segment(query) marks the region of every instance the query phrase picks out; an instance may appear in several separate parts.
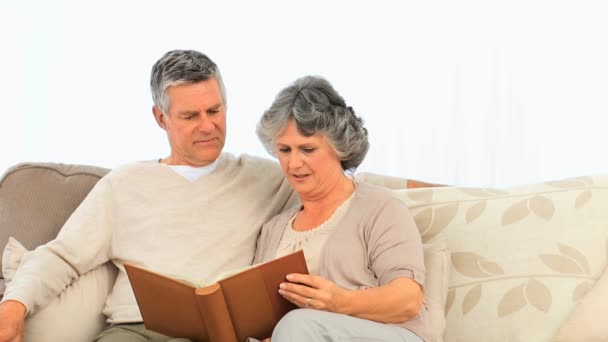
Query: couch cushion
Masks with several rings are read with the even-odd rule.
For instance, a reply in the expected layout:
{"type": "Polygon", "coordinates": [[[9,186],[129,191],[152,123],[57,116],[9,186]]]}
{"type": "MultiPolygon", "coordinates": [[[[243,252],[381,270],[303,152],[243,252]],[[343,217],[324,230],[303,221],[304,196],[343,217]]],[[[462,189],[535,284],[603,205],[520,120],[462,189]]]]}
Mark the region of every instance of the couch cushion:
{"type": "Polygon", "coordinates": [[[84,198],[99,179],[110,170],[92,166],[45,163],[23,163],[8,169],[0,180],[0,246],[6,246],[9,236],[13,236],[27,248],[32,249],[53,239],[67,219],[84,198]]]}
{"type": "Polygon", "coordinates": [[[604,270],[602,276],[576,307],[574,311],[566,323],[560,329],[558,333],[553,340],[553,342],[576,342],[580,341],[591,342],[603,342],[608,341],[608,326],[604,322],[605,318],[608,317],[608,268],[604,270]]]}
{"type": "Polygon", "coordinates": [[[426,271],[424,296],[426,305],[428,309],[429,327],[429,332],[432,336],[432,341],[437,342],[443,342],[444,338],[443,335],[446,327],[445,312],[445,307],[447,299],[447,290],[449,278],[450,256],[445,239],[440,239],[428,244],[424,244],[424,262],[426,271]]]}
{"type": "Polygon", "coordinates": [[[501,190],[450,187],[407,190],[397,190],[398,195],[410,208],[425,242],[441,237],[447,238],[452,266],[448,288],[446,341],[545,341],[550,339],[566,319],[576,303],[593,284],[606,264],[606,246],[608,238],[608,176],[586,177],[501,190]]]}

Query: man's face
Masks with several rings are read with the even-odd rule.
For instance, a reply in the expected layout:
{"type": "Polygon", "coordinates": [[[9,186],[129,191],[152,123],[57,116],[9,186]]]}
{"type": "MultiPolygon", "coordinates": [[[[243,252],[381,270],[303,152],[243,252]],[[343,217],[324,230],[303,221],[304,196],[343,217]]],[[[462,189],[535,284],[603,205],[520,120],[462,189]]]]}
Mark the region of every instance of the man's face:
{"type": "Polygon", "coordinates": [[[171,149],[171,155],[164,162],[171,165],[187,165],[196,167],[210,164],[217,159],[225,143],[226,127],[226,108],[221,96],[220,88],[216,78],[210,80],[173,86],[167,88],[167,95],[169,99],[169,113],[164,114],[155,106],[153,112],[158,123],[167,133],[171,149]]]}

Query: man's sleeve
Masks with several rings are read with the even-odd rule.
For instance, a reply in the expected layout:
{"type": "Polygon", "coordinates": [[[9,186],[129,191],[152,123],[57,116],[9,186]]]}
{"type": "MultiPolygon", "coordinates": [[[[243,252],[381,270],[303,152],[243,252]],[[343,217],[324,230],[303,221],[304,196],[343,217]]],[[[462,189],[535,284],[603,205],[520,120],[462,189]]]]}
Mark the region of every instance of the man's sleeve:
{"type": "Polygon", "coordinates": [[[106,178],[102,178],[66,222],[55,240],[37,248],[24,259],[18,269],[12,281],[8,284],[2,301],[15,300],[22,303],[26,306],[29,316],[45,306],[56,297],[73,281],[80,275],[108,261],[110,256],[110,244],[113,226],[114,203],[111,194],[112,190],[110,183],[106,178]]]}

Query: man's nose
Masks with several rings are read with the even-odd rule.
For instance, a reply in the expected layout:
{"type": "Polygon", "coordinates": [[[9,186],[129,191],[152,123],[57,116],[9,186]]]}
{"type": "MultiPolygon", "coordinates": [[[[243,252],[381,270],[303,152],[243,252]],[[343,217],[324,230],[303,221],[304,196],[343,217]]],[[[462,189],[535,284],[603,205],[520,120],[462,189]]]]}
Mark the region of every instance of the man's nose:
{"type": "Polygon", "coordinates": [[[214,129],[214,125],[213,123],[207,115],[201,115],[198,123],[197,127],[199,131],[208,133],[213,131],[214,129]]]}

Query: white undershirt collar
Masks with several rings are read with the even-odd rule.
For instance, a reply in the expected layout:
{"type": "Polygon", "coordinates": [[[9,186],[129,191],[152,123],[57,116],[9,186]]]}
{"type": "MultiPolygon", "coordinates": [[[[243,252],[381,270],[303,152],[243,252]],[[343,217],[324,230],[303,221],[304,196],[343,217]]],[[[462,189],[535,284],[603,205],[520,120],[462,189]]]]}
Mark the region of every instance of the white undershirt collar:
{"type": "Polygon", "coordinates": [[[182,176],[192,182],[196,181],[197,179],[201,177],[209,174],[216,170],[219,161],[219,157],[211,164],[199,167],[195,167],[186,165],[167,165],[174,171],[178,174],[182,176]]]}

